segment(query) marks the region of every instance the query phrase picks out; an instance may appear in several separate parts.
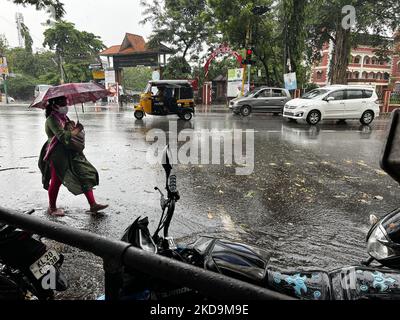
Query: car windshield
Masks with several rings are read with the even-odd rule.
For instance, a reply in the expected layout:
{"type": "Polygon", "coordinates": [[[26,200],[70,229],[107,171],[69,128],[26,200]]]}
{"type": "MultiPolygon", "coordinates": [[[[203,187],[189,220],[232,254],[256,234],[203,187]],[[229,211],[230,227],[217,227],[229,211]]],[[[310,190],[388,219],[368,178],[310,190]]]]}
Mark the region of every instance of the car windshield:
{"type": "Polygon", "coordinates": [[[302,96],[302,99],[315,99],[329,92],[328,90],[324,89],[316,89],[302,96]]]}
{"type": "Polygon", "coordinates": [[[260,89],[261,88],[257,88],[253,90],[248,92],[243,96],[246,97],[247,97],[255,95],[260,89]]]}

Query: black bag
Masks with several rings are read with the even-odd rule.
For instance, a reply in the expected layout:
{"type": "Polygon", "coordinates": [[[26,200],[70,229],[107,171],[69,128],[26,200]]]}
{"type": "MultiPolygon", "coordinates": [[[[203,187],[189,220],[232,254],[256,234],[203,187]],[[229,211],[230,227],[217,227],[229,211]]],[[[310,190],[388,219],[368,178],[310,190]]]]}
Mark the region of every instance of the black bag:
{"type": "Polygon", "coordinates": [[[72,136],[71,139],[69,146],[70,149],[77,152],[82,153],[85,148],[85,131],[83,130],[76,136],[72,136]]]}
{"type": "MultiPolygon", "coordinates": [[[[72,136],[70,142],[68,146],[69,149],[77,152],[82,153],[85,148],[85,132],[83,127],[79,122],[78,124],[82,129],[78,135],[74,136],[72,136]]],[[[74,122],[71,121],[66,124],[66,129],[70,130],[71,131],[75,129],[76,127],[74,122]]]]}

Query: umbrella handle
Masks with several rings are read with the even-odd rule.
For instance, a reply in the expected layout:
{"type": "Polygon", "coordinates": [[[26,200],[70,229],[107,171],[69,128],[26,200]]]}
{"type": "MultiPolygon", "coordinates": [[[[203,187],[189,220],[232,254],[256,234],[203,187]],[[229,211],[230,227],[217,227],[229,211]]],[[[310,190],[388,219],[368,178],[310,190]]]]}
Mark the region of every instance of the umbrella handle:
{"type": "Polygon", "coordinates": [[[77,111],[76,105],[74,103],[74,107],[77,119],[77,123],[80,123],[79,118],[77,111]]]}

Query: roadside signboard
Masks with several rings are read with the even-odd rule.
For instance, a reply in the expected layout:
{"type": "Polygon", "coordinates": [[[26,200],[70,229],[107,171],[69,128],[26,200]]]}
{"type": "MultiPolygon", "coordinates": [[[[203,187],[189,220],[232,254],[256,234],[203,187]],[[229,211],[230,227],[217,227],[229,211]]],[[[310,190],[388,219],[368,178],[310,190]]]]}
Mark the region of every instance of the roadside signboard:
{"type": "Polygon", "coordinates": [[[285,89],[290,90],[296,90],[297,88],[297,80],[296,73],[289,73],[284,75],[285,89]]]}
{"type": "Polygon", "coordinates": [[[242,81],[243,79],[243,75],[244,69],[242,68],[240,69],[229,69],[228,72],[228,81],[242,81]]]}
{"type": "Polygon", "coordinates": [[[115,83],[116,81],[116,75],[115,70],[106,70],[105,73],[105,80],[106,84],[109,83],[115,83]]]}
{"type": "Polygon", "coordinates": [[[7,61],[6,57],[1,57],[0,55],[0,75],[8,75],[9,73],[7,61]]]}
{"type": "Polygon", "coordinates": [[[92,73],[93,79],[96,80],[104,80],[105,78],[105,72],[102,70],[93,70],[92,73]]]}
{"type": "MultiPolygon", "coordinates": [[[[227,96],[229,98],[233,98],[237,97],[242,94],[241,93],[243,81],[244,71],[243,67],[239,69],[229,69],[228,72],[227,96]]],[[[245,89],[245,91],[248,90],[248,85],[245,89]]]]}
{"type": "Polygon", "coordinates": [[[160,80],[161,77],[160,72],[159,70],[154,70],[156,71],[153,71],[152,75],[152,79],[153,81],[157,81],[160,80]]]}

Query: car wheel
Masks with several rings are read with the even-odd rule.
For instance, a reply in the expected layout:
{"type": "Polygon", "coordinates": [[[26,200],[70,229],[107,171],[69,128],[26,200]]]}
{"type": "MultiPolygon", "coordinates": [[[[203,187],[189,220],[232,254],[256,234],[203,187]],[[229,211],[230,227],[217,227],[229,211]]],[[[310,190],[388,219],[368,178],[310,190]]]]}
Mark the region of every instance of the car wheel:
{"type": "Polygon", "coordinates": [[[179,116],[182,120],[189,121],[191,120],[193,116],[192,113],[187,111],[188,112],[185,112],[179,115],[179,116]]]}
{"type": "Polygon", "coordinates": [[[134,115],[137,120],[142,120],[144,116],[144,112],[142,111],[136,111],[135,110],[134,115]]]}
{"type": "Polygon", "coordinates": [[[242,116],[246,117],[250,115],[251,113],[251,107],[249,106],[244,106],[241,108],[241,112],[242,116]]]}
{"type": "Polygon", "coordinates": [[[365,111],[360,120],[361,124],[366,125],[368,125],[372,123],[374,119],[374,115],[375,116],[373,112],[371,111],[365,111]]]}
{"type": "Polygon", "coordinates": [[[321,120],[321,113],[317,110],[312,110],[308,115],[307,120],[308,124],[313,125],[317,125],[321,120]]]}

